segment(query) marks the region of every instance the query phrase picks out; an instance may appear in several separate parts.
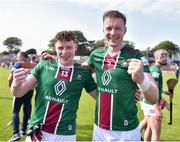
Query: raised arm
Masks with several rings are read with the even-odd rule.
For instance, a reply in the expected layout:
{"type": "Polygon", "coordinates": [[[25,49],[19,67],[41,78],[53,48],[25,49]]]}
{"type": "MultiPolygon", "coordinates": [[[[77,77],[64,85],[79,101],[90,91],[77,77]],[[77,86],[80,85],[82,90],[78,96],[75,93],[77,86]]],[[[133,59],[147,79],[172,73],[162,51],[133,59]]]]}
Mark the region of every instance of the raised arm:
{"type": "MultiPolygon", "coordinates": [[[[156,104],[158,100],[159,96],[159,94],[158,96],[159,92],[156,84],[152,76],[150,76],[152,75],[148,73],[144,73],[145,79],[147,79],[147,80],[150,84],[149,89],[148,89],[145,91],[143,91],[142,87],[141,89],[141,84],[138,85],[142,92],[143,92],[143,96],[149,101],[154,104],[156,104]]],[[[149,84],[147,82],[146,84],[143,82],[145,86],[149,84]]]]}
{"type": "Polygon", "coordinates": [[[153,78],[150,74],[151,73],[144,73],[143,66],[143,64],[141,60],[135,59],[129,59],[128,73],[132,76],[132,80],[137,83],[138,86],[143,93],[144,98],[145,98],[150,102],[153,104],[155,104],[158,100],[158,89],[156,84],[153,78]]]}
{"type": "Polygon", "coordinates": [[[22,68],[15,70],[13,73],[13,81],[11,86],[11,90],[14,96],[19,97],[20,97],[24,96],[27,92],[35,87],[37,82],[36,78],[31,74],[28,75],[25,69],[23,68],[22,68]]]}

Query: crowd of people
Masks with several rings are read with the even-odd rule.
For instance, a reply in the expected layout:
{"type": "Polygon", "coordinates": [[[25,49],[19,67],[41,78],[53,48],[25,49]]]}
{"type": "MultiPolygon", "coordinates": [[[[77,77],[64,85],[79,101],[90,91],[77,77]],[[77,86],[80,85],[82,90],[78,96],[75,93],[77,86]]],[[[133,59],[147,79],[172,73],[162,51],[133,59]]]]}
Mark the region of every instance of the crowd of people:
{"type": "Polygon", "coordinates": [[[127,30],[126,24],[127,22],[124,14],[116,10],[105,11],[103,17],[103,31],[106,44],[104,48],[95,50],[91,53],[88,60],[82,64],[77,63],[73,60],[78,47],[75,39],[75,35],[70,31],[60,31],[54,36],[55,50],[58,56],[54,56],[44,53],[41,58],[41,61],[37,64],[28,60],[28,55],[24,52],[17,53],[17,62],[13,65],[8,79],[11,90],[14,96],[13,105],[12,118],[13,134],[9,141],[12,142],[20,139],[20,136],[27,136],[25,141],[76,141],[76,120],[79,101],[83,87],[89,93],[96,102],[95,113],[95,117],[92,140],[95,141],[141,141],[141,129],[146,127],[144,138],[145,141],[159,141],[162,119],[162,114],[160,104],[162,92],[170,95],[169,91],[162,91],[162,73],[160,67],[167,63],[167,51],[163,50],[158,50],[154,52],[155,64],[150,68],[147,58],[139,51],[122,42],[127,30]],[[144,118],[143,122],[139,124],[137,113],[138,109],[135,99],[140,97],[142,109],[144,113],[144,118]],[[23,118],[22,129],[19,131],[19,112],[22,105],[24,114],[23,118]],[[34,110],[31,116],[31,100],[34,88],[36,90],[34,110]],[[29,131],[27,134],[27,128],[28,120],[30,120],[29,127],[29,131]],[[92,74],[96,76],[94,80],[92,74]]]}

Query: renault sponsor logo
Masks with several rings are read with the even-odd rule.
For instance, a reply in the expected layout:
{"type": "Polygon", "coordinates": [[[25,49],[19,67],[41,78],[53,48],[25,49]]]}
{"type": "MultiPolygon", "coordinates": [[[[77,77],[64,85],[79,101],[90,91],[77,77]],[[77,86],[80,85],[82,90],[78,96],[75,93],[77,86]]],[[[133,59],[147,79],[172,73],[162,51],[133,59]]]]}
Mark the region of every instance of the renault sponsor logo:
{"type": "Polygon", "coordinates": [[[107,86],[111,80],[112,79],[111,74],[109,71],[110,70],[105,70],[101,78],[102,78],[102,82],[104,86],[105,84],[107,86]]]}
{"type": "Polygon", "coordinates": [[[66,88],[65,82],[61,80],[54,86],[56,94],[56,95],[60,96],[61,95],[65,92],[66,88]]]}

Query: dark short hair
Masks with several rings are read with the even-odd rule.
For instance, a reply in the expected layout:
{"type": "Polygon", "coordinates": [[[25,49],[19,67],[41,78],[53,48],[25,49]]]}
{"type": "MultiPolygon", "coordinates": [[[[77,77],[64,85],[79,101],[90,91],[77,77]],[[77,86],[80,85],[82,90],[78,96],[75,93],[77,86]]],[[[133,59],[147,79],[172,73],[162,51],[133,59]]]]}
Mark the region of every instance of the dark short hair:
{"type": "Polygon", "coordinates": [[[59,32],[55,35],[54,40],[55,42],[60,41],[72,41],[70,40],[75,41],[75,36],[72,31],[62,31],[60,32],[59,32]]]}
{"type": "Polygon", "coordinates": [[[30,58],[29,57],[27,53],[28,52],[19,52],[19,55],[26,59],[30,58]]]}
{"type": "Polygon", "coordinates": [[[124,14],[116,10],[108,10],[110,11],[106,11],[103,16],[103,22],[104,22],[106,18],[121,18],[123,21],[125,26],[126,24],[126,18],[124,14]]]}

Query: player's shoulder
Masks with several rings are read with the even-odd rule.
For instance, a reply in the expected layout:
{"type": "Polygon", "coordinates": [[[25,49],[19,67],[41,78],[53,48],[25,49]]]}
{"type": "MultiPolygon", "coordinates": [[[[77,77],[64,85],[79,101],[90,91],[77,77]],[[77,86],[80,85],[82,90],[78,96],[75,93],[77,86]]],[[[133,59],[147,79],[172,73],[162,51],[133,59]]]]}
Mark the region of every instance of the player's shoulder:
{"type": "Polygon", "coordinates": [[[135,48],[127,44],[125,45],[124,46],[122,50],[130,55],[135,55],[140,53],[139,49],[135,49],[135,48]]]}
{"type": "Polygon", "coordinates": [[[91,54],[98,54],[106,52],[108,49],[107,48],[109,47],[104,46],[106,47],[101,47],[97,49],[93,50],[91,54]]]}
{"type": "Polygon", "coordinates": [[[83,65],[79,63],[75,63],[74,65],[74,69],[81,72],[85,72],[90,73],[91,71],[89,67],[87,66],[83,66],[83,65]]]}
{"type": "Polygon", "coordinates": [[[150,68],[150,70],[151,72],[156,71],[156,72],[160,71],[159,67],[155,64],[153,64],[150,68]]]}
{"type": "Polygon", "coordinates": [[[57,64],[57,61],[56,60],[52,60],[48,59],[49,60],[42,60],[41,59],[40,64],[44,65],[49,64],[57,64]]]}

